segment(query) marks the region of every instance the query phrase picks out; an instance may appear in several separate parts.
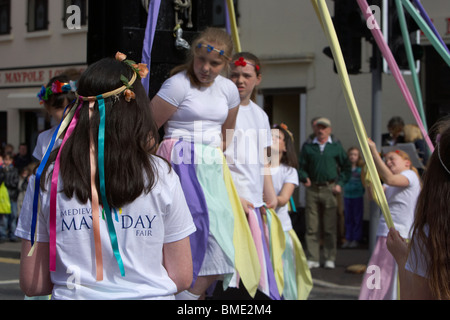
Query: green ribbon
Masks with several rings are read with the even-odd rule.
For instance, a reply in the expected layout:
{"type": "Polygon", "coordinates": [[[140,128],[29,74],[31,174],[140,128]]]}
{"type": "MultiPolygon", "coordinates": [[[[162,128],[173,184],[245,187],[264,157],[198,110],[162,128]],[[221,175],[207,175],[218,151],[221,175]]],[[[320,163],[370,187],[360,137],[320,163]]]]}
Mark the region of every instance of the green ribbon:
{"type": "Polygon", "coordinates": [[[97,100],[99,105],[100,121],[98,136],[98,166],[99,170],[100,190],[103,205],[107,222],[110,239],[114,255],[116,259],[120,269],[121,275],[125,277],[125,272],[122,259],[120,253],[118,245],[117,236],[115,230],[110,207],[109,207],[106,196],[105,178],[104,161],[104,153],[105,131],[105,120],[106,116],[105,107],[105,103],[102,95],[98,95],[97,100]]]}
{"type": "Polygon", "coordinates": [[[413,55],[411,43],[407,27],[406,20],[402,4],[401,5],[401,0],[395,0],[396,5],[400,24],[402,34],[406,51],[408,62],[411,72],[414,86],[416,94],[416,97],[418,105],[418,110],[420,114],[425,130],[428,131],[426,123],[426,119],[423,107],[423,101],[419,81],[416,69],[415,62],[413,55]]]}
{"type": "Polygon", "coordinates": [[[439,40],[423,18],[420,15],[412,4],[406,0],[401,0],[403,5],[408,12],[415,21],[431,43],[436,50],[441,56],[446,63],[450,66],[450,55],[440,42],[439,40]]]}

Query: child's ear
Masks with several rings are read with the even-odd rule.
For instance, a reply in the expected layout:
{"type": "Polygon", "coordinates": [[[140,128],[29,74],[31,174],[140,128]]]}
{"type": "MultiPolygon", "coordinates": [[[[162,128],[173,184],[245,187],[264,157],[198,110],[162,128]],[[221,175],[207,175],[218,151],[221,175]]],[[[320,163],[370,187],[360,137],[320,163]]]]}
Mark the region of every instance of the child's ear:
{"type": "Polygon", "coordinates": [[[411,169],[412,167],[412,162],[409,160],[405,160],[407,166],[411,169]]]}

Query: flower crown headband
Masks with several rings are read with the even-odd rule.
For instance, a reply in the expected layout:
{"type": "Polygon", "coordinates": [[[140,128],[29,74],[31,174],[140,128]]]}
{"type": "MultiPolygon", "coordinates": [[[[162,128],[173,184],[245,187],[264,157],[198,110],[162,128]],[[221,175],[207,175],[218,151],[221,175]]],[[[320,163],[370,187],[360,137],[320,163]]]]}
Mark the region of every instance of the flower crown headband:
{"type": "Polygon", "coordinates": [[[244,59],[244,57],[238,57],[240,58],[236,60],[235,59],[234,64],[236,67],[241,66],[245,67],[248,64],[254,67],[256,71],[258,71],[260,70],[260,66],[256,64],[251,63],[244,59]]]}
{"type": "Polygon", "coordinates": [[[138,77],[141,79],[145,78],[148,75],[149,71],[146,64],[139,63],[139,64],[131,60],[127,60],[126,55],[118,51],[115,56],[116,60],[124,62],[132,68],[134,72],[132,77],[129,81],[125,76],[121,75],[120,79],[124,85],[114,90],[102,94],[98,96],[94,96],[86,97],[81,96],[76,93],[77,97],[78,97],[85,101],[97,101],[100,97],[104,99],[112,96],[116,96],[123,92],[125,96],[125,101],[129,102],[133,99],[135,99],[135,94],[132,90],[133,88],[132,86],[138,77]]]}
{"type": "MultiPolygon", "coordinates": [[[[108,231],[112,249],[122,276],[125,276],[125,271],[119,248],[111,211],[114,210],[116,222],[118,219],[117,210],[109,206],[106,195],[105,178],[105,170],[104,166],[105,160],[105,141],[107,138],[105,134],[106,116],[105,103],[104,99],[112,96],[116,96],[124,92],[126,101],[129,102],[136,97],[131,90],[133,84],[139,76],[139,78],[145,78],[148,73],[147,65],[143,64],[136,64],[134,61],[126,60],[126,55],[119,52],[116,55],[116,59],[129,65],[135,71],[132,77],[129,81],[125,76],[121,75],[121,80],[125,84],[121,87],[106,93],[96,96],[84,97],[77,94],[77,100],[58,126],[53,136],[35,175],[35,191],[33,201],[33,207],[31,227],[31,241],[32,247],[28,255],[32,255],[35,249],[35,239],[36,235],[38,206],[41,175],[45,167],[56,140],[66,131],[54,165],[51,181],[50,196],[49,235],[49,268],[52,272],[56,270],[56,216],[58,181],[61,151],[77,125],[83,101],[97,101],[100,115],[100,120],[98,133],[97,164],[99,174],[100,186],[100,194],[103,206],[102,211],[100,208],[95,179],[91,183],[91,188],[92,200],[91,198],[95,254],[96,275],[97,281],[103,280],[103,267],[102,250],[100,234],[99,217],[95,212],[102,213],[102,218],[107,221],[108,231]]],[[[95,176],[95,167],[91,165],[91,176],[95,176]]],[[[90,158],[91,163],[95,162],[94,155],[90,154],[90,158]]]]}
{"type": "Polygon", "coordinates": [[[56,94],[58,94],[70,92],[76,92],[77,88],[76,87],[76,83],[75,81],[71,81],[68,83],[61,83],[60,81],[56,80],[51,85],[47,87],[43,86],[42,87],[40,91],[37,95],[38,99],[39,97],[40,104],[42,104],[49,99],[51,95],[56,94]]]}

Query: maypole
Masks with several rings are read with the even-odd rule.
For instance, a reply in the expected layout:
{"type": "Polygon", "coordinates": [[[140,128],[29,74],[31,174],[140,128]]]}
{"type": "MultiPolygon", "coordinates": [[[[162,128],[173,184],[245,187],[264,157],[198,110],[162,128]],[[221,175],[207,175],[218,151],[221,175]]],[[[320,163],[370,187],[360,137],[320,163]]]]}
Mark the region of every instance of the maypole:
{"type": "Polygon", "coordinates": [[[226,2],[228,10],[228,14],[230,23],[231,32],[236,52],[241,52],[241,46],[238,31],[236,20],[234,5],[233,0],[227,0],[226,2]]]}

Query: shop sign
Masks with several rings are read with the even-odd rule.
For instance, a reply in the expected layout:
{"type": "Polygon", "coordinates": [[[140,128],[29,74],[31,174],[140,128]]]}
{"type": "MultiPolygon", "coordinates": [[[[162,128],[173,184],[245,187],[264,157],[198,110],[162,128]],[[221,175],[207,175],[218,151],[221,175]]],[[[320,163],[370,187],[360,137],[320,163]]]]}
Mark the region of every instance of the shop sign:
{"type": "Polygon", "coordinates": [[[64,72],[69,69],[74,69],[82,73],[87,67],[86,65],[65,65],[67,66],[47,67],[34,68],[20,69],[0,69],[0,88],[9,88],[32,87],[39,87],[46,84],[50,79],[64,72]]]}

